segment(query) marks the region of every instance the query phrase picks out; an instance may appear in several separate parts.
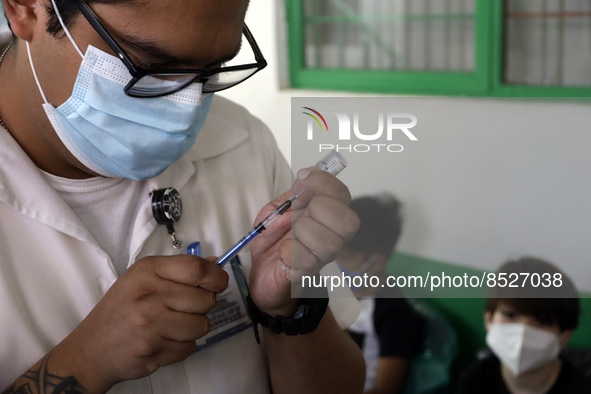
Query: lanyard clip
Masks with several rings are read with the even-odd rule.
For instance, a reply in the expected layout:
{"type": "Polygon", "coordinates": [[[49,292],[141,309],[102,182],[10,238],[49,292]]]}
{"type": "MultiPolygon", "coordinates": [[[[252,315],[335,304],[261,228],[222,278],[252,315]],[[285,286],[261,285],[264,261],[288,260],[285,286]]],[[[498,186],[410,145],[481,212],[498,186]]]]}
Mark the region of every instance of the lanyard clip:
{"type": "Polygon", "coordinates": [[[165,225],[172,239],[172,245],[174,249],[180,249],[182,246],[182,242],[176,235],[174,227],[174,223],[176,223],[180,220],[182,212],[182,204],[180,194],[174,187],[168,187],[170,188],[159,189],[152,192],[152,203],[151,203],[153,215],[157,223],[165,225]]]}

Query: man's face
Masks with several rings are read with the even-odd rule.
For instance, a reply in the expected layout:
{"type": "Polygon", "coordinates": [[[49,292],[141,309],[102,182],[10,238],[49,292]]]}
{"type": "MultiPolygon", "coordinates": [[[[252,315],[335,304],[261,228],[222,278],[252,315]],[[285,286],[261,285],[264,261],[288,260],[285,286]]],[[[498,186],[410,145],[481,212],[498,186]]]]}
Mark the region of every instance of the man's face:
{"type": "MultiPolygon", "coordinates": [[[[217,67],[221,61],[236,53],[240,46],[244,18],[248,0],[138,0],[114,5],[95,3],[89,4],[105,28],[137,65],[143,68],[192,68],[205,69],[217,67]]],[[[58,107],[69,98],[82,60],[66,36],[58,40],[46,33],[33,50],[33,54],[40,81],[50,103],[58,107]]],[[[92,45],[106,52],[113,54],[109,47],[82,15],[78,14],[70,27],[71,36],[84,53],[88,45],[92,45]]],[[[41,27],[37,27],[37,33],[42,34],[41,27]]]]}

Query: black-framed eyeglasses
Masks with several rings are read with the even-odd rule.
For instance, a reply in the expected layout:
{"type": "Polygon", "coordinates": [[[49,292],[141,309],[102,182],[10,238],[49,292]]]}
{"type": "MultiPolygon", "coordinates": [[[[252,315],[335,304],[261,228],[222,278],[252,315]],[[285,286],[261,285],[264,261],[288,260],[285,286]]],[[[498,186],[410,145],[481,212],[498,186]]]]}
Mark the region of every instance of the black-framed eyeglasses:
{"type": "Polygon", "coordinates": [[[268,65],[254,38],[246,25],[243,26],[243,33],[254,53],[256,63],[216,68],[209,71],[197,69],[160,69],[146,70],[136,65],[107,31],[89,6],[85,0],[77,0],[77,4],[83,15],[95,30],[109,46],[128,69],[132,77],[131,81],[124,87],[124,92],[128,95],[134,97],[158,97],[174,93],[197,81],[203,83],[202,92],[207,93],[217,92],[234,86],[244,81],[268,65]]]}

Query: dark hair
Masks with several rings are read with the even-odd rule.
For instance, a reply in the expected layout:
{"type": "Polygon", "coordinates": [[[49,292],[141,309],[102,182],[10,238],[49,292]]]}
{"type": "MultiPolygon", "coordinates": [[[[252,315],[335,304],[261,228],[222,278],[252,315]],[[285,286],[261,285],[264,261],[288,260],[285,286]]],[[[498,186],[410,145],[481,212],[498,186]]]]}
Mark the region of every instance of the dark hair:
{"type": "MultiPolygon", "coordinates": [[[[72,22],[75,16],[80,13],[80,11],[75,0],[54,0],[64,23],[67,28],[70,28],[72,22]]],[[[62,34],[63,30],[52,4],[49,0],[45,7],[49,17],[46,30],[47,32],[56,37],[62,34]]],[[[116,4],[131,2],[136,0],[85,0],[89,4],[93,3],[116,4]]]]}
{"type": "Polygon", "coordinates": [[[502,265],[497,272],[497,286],[492,288],[484,310],[493,314],[501,303],[505,303],[521,314],[531,316],[544,323],[557,324],[561,330],[573,330],[577,327],[579,322],[580,306],[579,295],[571,280],[564,273],[551,263],[543,260],[531,257],[524,257],[515,261],[510,261],[502,265]],[[498,273],[505,273],[508,280],[507,284],[511,283],[517,287],[499,286],[498,273]],[[549,286],[541,285],[545,278],[550,278],[549,286]]]}
{"type": "Polygon", "coordinates": [[[352,210],[356,212],[361,222],[360,228],[352,240],[347,243],[346,247],[351,250],[360,251],[369,256],[374,253],[382,253],[388,257],[392,254],[401,232],[402,220],[400,212],[401,204],[395,197],[389,194],[385,194],[377,197],[363,197],[352,200],[350,205],[352,210]]]}
{"type": "MultiPolygon", "coordinates": [[[[75,1],[73,0],[55,0],[58,9],[66,27],[70,28],[72,22],[74,18],[80,11],[75,1]]],[[[46,29],[46,31],[55,37],[59,36],[63,30],[52,4],[49,0],[45,6],[45,8],[49,17],[46,29]]],[[[86,0],[88,4],[95,3],[118,4],[136,1],[134,0],[86,0]]],[[[3,13],[11,32],[12,30],[10,22],[6,16],[6,11],[3,6],[2,9],[3,13]]]]}

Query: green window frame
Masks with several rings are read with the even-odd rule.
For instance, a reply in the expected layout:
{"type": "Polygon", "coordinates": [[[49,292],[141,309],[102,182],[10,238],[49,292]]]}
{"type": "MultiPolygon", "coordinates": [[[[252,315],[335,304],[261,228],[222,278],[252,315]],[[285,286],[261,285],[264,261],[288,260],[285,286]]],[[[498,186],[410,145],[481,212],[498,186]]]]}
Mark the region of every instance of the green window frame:
{"type": "Polygon", "coordinates": [[[475,14],[474,19],[475,27],[474,72],[430,71],[362,70],[309,68],[305,67],[304,47],[305,25],[304,0],[285,0],[288,25],[289,75],[292,88],[301,89],[331,90],[387,94],[409,94],[488,97],[591,97],[591,87],[536,86],[508,84],[503,83],[504,61],[504,9],[503,0],[475,0],[475,14]]]}

